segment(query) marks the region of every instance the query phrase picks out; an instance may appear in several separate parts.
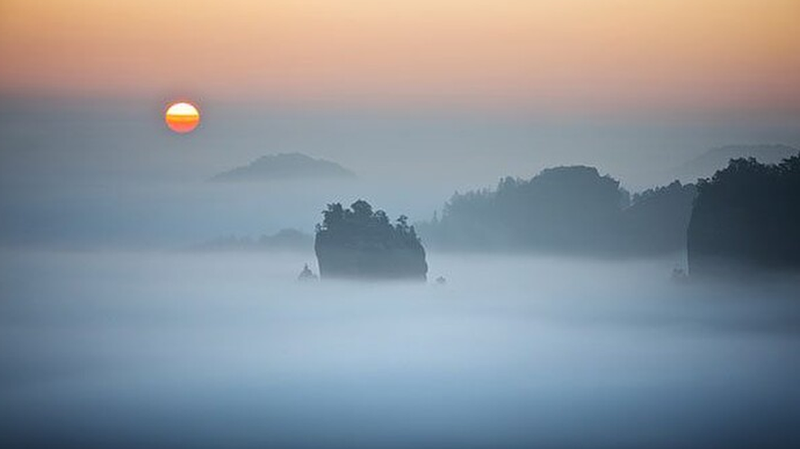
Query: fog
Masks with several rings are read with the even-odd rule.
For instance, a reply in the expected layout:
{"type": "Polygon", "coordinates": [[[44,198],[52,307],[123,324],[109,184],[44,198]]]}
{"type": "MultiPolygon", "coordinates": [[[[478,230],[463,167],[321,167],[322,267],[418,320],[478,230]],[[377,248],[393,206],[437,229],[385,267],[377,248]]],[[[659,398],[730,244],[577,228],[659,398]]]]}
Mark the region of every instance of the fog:
{"type": "Polygon", "coordinates": [[[191,254],[176,252],[62,252],[5,250],[0,255],[0,440],[4,447],[64,447],[502,447],[790,447],[799,444],[800,390],[797,386],[800,311],[796,281],[743,286],[672,284],[668,275],[680,256],[649,260],[596,261],[559,258],[428,254],[429,277],[446,276],[447,285],[326,282],[299,284],[295,279],[303,263],[313,263],[313,254],[191,254]]]}
{"type": "Polygon", "coordinates": [[[454,191],[491,187],[504,175],[529,178],[544,168],[564,164],[591,164],[632,190],[671,182],[671,170],[718,144],[775,142],[800,145],[797,121],[770,117],[709,118],[504,116],[424,111],[295,111],[202,104],[203,124],[189,136],[175,136],[165,129],[159,104],[3,104],[0,113],[0,447],[278,447],[282,448],[467,447],[759,447],[800,445],[800,390],[795,383],[800,362],[798,279],[735,285],[680,284],[669,281],[673,268],[686,266],[684,253],[656,259],[582,259],[524,255],[428,253],[428,284],[295,281],[305,262],[318,272],[313,252],[190,252],[185,249],[223,235],[255,237],[289,227],[311,234],[327,203],[364,199],[394,218],[405,213],[412,222],[429,219],[454,191]],[[337,162],[359,176],[348,182],[300,179],[258,183],[210,183],[210,177],[268,154],[296,151],[337,162]],[[445,276],[445,286],[431,281],[445,276]]]}
{"type": "Polygon", "coordinates": [[[518,176],[528,179],[546,167],[575,164],[591,165],[616,178],[631,191],[672,182],[675,169],[715,145],[781,142],[800,146],[800,130],[794,118],[767,116],[726,116],[690,117],[589,115],[500,114],[454,111],[295,110],[273,105],[241,105],[201,101],[202,125],[190,135],[179,136],[165,129],[161,100],[45,101],[4,99],[0,112],[0,246],[51,248],[174,248],[195,244],[224,234],[255,235],[291,226],[310,233],[326,203],[336,201],[348,204],[361,197],[394,216],[405,213],[413,221],[429,219],[454,192],[493,187],[502,176],[518,176]],[[292,184],[272,183],[234,186],[206,183],[211,176],[248,163],[262,155],[296,151],[336,162],[354,171],[359,178],[351,184],[338,186],[304,180],[292,184]]]}

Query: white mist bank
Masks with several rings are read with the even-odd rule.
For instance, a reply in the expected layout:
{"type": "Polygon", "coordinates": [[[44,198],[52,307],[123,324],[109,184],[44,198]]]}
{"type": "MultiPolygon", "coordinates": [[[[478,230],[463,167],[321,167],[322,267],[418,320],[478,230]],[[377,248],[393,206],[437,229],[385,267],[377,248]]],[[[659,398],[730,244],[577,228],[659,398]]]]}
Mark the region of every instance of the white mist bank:
{"type": "Polygon", "coordinates": [[[800,310],[794,285],[729,288],[673,285],[668,280],[674,261],[590,262],[572,259],[429,255],[430,277],[446,276],[447,285],[326,282],[299,285],[294,279],[312,254],[41,253],[0,252],[0,441],[5,445],[53,446],[244,447],[583,447],[766,446],[799,442],[800,391],[797,386],[800,310]]]}

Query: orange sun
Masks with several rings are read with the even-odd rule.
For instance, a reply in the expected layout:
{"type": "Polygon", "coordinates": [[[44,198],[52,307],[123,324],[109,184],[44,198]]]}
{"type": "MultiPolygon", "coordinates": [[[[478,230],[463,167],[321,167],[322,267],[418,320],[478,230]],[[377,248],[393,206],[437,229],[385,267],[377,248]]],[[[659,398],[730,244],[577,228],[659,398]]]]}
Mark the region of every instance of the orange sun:
{"type": "Polygon", "coordinates": [[[168,127],[173,131],[182,134],[189,133],[197,127],[200,121],[200,114],[197,108],[193,105],[187,102],[180,102],[169,105],[165,115],[165,120],[168,127]]]}

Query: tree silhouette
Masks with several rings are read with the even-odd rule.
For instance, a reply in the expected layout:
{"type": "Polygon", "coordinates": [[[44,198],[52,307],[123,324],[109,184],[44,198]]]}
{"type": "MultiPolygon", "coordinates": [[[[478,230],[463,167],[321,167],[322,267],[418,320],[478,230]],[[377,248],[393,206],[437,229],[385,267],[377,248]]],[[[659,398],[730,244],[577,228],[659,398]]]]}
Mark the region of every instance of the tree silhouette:
{"type": "Polygon", "coordinates": [[[317,226],[315,248],[319,262],[321,277],[413,278],[424,279],[427,269],[424,249],[413,226],[408,226],[408,216],[402,215],[396,220],[396,224],[392,225],[386,213],[381,210],[374,211],[371,205],[363,200],[358,200],[345,210],[340,203],[329,204],[323,214],[323,222],[317,226]]]}
{"type": "Polygon", "coordinates": [[[688,235],[689,261],[690,274],[694,276],[739,274],[800,268],[800,155],[786,159],[779,164],[762,164],[751,158],[732,159],[726,168],[715,173],[711,179],[701,180],[698,184],[698,196],[693,209],[688,235]]]}
{"type": "Polygon", "coordinates": [[[631,197],[615,178],[600,175],[596,168],[581,166],[548,168],[529,180],[506,177],[501,179],[494,190],[485,189],[454,194],[434,220],[416,224],[426,241],[441,249],[474,250],[537,251],[599,255],[631,255],[676,252],[685,248],[687,230],[693,200],[696,194],[695,186],[675,182],[666,187],[651,189],[631,197]]]}

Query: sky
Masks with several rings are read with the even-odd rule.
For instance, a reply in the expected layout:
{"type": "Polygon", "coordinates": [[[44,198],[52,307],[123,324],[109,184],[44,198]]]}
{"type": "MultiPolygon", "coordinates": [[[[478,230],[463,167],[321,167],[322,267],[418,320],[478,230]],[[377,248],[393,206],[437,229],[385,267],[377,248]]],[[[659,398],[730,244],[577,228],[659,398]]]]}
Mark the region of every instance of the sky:
{"type": "Polygon", "coordinates": [[[193,0],[0,0],[0,233],[6,242],[126,241],[187,244],[227,234],[254,235],[287,227],[312,230],[323,204],[333,201],[351,202],[362,197],[395,216],[403,213],[415,220],[428,219],[454,192],[491,187],[503,176],[530,178],[546,167],[587,164],[620,180],[632,193],[675,180],[674,169],[712,148],[730,144],[785,144],[800,147],[800,7],[798,0],[403,0],[193,0]],[[207,179],[264,155],[294,151],[340,163],[357,174],[360,184],[345,192],[310,186],[225,189],[206,185],[207,179]],[[168,103],[185,99],[199,106],[203,120],[194,132],[179,137],[166,128],[163,118],[168,103]]]}
{"type": "Polygon", "coordinates": [[[96,0],[0,1],[0,59],[13,62],[0,65],[0,95],[72,98],[156,98],[182,96],[218,101],[282,104],[303,107],[453,108],[582,112],[656,111],[724,113],[734,111],[779,114],[796,111],[800,102],[800,4],[795,0],[407,0],[400,2],[360,0],[242,0],[217,1],[96,0]]]}

